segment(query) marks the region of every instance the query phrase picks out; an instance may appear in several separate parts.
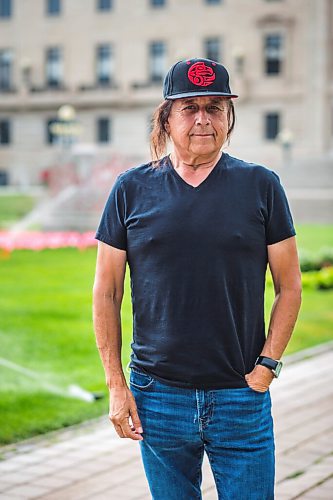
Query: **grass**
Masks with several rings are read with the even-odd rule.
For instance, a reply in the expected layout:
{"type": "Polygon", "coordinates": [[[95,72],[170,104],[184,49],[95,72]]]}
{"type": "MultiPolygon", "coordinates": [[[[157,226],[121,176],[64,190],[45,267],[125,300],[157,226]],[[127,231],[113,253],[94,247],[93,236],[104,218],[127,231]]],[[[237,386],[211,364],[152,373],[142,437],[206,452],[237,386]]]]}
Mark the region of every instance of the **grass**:
{"type": "MultiPolygon", "coordinates": [[[[88,391],[106,394],[103,371],[95,345],[91,317],[91,293],[95,263],[96,249],[91,249],[81,252],[75,249],[57,249],[38,252],[24,251],[14,251],[10,257],[0,261],[0,271],[2,278],[2,289],[7,291],[0,296],[0,334],[1,356],[37,373],[37,381],[0,365],[0,443],[5,444],[107,413],[107,397],[92,404],[78,400],[66,398],[47,392],[44,387],[45,383],[53,384],[64,390],[71,384],[79,385],[88,391]]],[[[128,362],[130,349],[129,340],[131,332],[131,311],[128,293],[124,300],[123,327],[125,334],[123,354],[124,365],[128,362]]]]}
{"type": "MultiPolygon", "coordinates": [[[[285,354],[290,354],[328,341],[333,340],[333,312],[332,308],[333,298],[333,290],[319,291],[307,289],[303,291],[302,304],[301,309],[294,332],[285,352],[285,354]]],[[[269,315],[274,296],[273,287],[267,287],[265,302],[265,308],[266,324],[268,327],[269,315]]]]}
{"type": "Polygon", "coordinates": [[[14,194],[12,195],[4,195],[0,196],[0,231],[8,228],[16,221],[23,217],[27,213],[34,207],[36,201],[34,197],[27,195],[14,194]]]}
{"type": "Polygon", "coordinates": [[[325,247],[329,247],[333,248],[333,226],[327,225],[307,225],[296,225],[296,231],[297,235],[296,235],[298,247],[304,250],[311,252],[316,252],[325,247]]]}
{"type": "MultiPolygon", "coordinates": [[[[37,381],[0,365],[0,443],[5,444],[82,421],[106,413],[108,404],[107,397],[92,404],[50,393],[45,388],[45,383],[52,384],[64,390],[71,384],[77,384],[89,391],[102,393],[107,396],[104,381],[104,375],[95,344],[91,316],[91,293],[95,266],[96,250],[59,249],[38,252],[16,251],[8,258],[0,258],[0,273],[2,277],[2,293],[0,297],[0,334],[1,356],[35,372],[37,381]]],[[[296,329],[288,348],[289,353],[333,339],[333,313],[332,309],[333,291],[323,291],[305,290],[303,296],[303,305],[296,329]]],[[[333,246],[331,226],[321,227],[299,227],[298,244],[308,250],[313,251],[327,245],[333,246]]],[[[128,274],[122,314],[123,322],[123,367],[129,362],[131,337],[131,311],[128,274]]],[[[273,287],[267,287],[266,302],[266,316],[268,317],[273,298],[273,287]]]]}

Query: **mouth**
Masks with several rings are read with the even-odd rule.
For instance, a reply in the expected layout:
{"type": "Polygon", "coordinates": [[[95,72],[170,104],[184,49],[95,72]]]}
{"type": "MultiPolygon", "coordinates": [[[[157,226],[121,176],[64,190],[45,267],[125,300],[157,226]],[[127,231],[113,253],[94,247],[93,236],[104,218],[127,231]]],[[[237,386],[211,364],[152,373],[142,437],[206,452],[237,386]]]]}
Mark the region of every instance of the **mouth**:
{"type": "Polygon", "coordinates": [[[211,137],[215,134],[192,134],[192,136],[197,137],[211,137]]]}

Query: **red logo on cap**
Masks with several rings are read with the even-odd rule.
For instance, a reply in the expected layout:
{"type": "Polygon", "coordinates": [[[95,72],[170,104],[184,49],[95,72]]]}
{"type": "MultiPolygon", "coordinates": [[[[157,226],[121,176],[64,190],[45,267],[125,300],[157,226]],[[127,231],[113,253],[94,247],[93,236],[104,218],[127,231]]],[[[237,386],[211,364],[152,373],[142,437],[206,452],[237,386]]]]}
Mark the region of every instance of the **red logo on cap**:
{"type": "Polygon", "coordinates": [[[195,85],[200,86],[207,86],[211,85],[214,81],[216,77],[214,70],[203,62],[197,62],[190,67],[188,71],[188,77],[191,82],[195,85]]]}

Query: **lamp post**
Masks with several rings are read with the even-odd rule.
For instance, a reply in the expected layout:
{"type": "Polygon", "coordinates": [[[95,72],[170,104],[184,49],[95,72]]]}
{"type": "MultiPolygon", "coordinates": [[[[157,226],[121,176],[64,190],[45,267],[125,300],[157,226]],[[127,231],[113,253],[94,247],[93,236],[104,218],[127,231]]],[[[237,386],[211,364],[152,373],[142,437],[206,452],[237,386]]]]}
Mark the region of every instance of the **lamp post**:
{"type": "Polygon", "coordinates": [[[57,116],[58,120],[54,123],[50,125],[50,131],[57,137],[61,152],[61,159],[60,163],[63,165],[68,164],[74,165],[75,172],[77,180],[80,183],[87,181],[90,172],[91,160],[87,161],[87,158],[83,155],[78,154],[79,151],[73,150],[73,145],[82,133],[83,128],[76,118],[76,110],[72,105],[66,104],[58,108],[57,116]]]}
{"type": "Polygon", "coordinates": [[[282,162],[284,167],[290,167],[292,162],[292,154],[293,138],[294,140],[293,134],[288,128],[284,129],[279,133],[277,138],[281,145],[282,149],[282,155],[283,159],[282,162]]]}
{"type": "Polygon", "coordinates": [[[71,105],[66,104],[61,106],[58,110],[57,115],[57,121],[50,125],[50,129],[51,133],[57,137],[63,151],[70,149],[75,139],[80,135],[82,131],[82,127],[76,120],[76,113],[75,108],[71,105]]]}
{"type": "Polygon", "coordinates": [[[32,64],[31,60],[28,58],[23,58],[20,63],[21,73],[24,90],[29,90],[31,86],[31,82],[32,64]]]}
{"type": "Polygon", "coordinates": [[[242,77],[244,73],[245,53],[244,49],[240,46],[236,46],[232,51],[232,55],[234,60],[235,68],[235,72],[237,76],[242,77]]]}
{"type": "MultiPolygon", "coordinates": [[[[76,110],[72,105],[66,104],[60,107],[57,112],[57,120],[49,125],[49,129],[52,135],[57,139],[57,143],[59,146],[59,156],[58,165],[62,167],[66,167],[62,172],[62,176],[68,176],[73,175],[72,147],[77,138],[82,132],[82,125],[76,121],[76,110]]],[[[74,164],[74,169],[75,175],[79,177],[80,182],[82,176],[79,167],[74,164]]]]}
{"type": "Polygon", "coordinates": [[[239,93],[239,100],[243,102],[247,100],[249,94],[248,90],[248,83],[246,71],[246,51],[243,46],[235,46],[232,50],[232,56],[234,64],[233,88],[235,88],[238,95],[239,93]]]}

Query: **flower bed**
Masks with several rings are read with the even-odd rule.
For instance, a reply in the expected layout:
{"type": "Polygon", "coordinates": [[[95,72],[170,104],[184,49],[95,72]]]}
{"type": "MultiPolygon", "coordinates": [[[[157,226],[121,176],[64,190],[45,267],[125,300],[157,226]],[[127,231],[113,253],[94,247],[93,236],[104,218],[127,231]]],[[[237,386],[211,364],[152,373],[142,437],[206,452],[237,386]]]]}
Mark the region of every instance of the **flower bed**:
{"type": "Polygon", "coordinates": [[[26,249],[38,251],[45,249],[52,249],[68,247],[75,247],[81,250],[90,247],[96,246],[97,242],[94,237],[95,233],[91,232],[80,233],[78,232],[24,232],[16,233],[7,231],[7,232],[0,232],[0,247],[6,254],[18,249],[26,249]]]}

